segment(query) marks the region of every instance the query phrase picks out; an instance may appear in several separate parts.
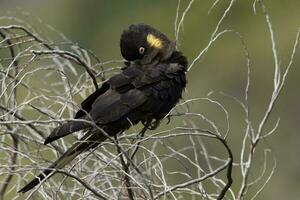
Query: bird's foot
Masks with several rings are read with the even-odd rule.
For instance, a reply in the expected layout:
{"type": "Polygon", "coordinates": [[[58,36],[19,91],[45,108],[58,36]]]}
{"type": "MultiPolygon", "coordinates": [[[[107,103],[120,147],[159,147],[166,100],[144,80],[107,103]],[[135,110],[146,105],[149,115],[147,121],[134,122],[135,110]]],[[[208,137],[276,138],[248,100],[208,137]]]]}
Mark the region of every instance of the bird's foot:
{"type": "Polygon", "coordinates": [[[155,130],[159,125],[160,124],[160,120],[157,120],[155,119],[151,121],[144,121],[141,123],[145,126],[147,126],[147,129],[151,130],[155,130]]]}

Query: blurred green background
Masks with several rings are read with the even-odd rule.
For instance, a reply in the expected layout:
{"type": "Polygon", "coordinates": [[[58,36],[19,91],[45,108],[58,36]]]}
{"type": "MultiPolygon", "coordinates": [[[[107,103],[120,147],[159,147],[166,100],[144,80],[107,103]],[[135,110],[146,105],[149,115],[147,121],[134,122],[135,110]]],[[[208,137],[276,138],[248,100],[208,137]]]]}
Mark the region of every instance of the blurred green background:
{"type": "MultiPolygon", "coordinates": [[[[121,58],[119,47],[119,35],[129,24],[142,22],[154,26],[174,39],[174,21],[176,13],[177,1],[171,0],[160,1],[154,0],[103,1],[99,0],[78,1],[44,0],[0,0],[0,16],[18,16],[37,28],[42,24],[35,23],[25,12],[42,19],[45,23],[49,24],[59,31],[65,34],[68,38],[86,48],[90,49],[104,61],[121,58]]],[[[299,91],[300,55],[299,50],[292,68],[280,97],[271,116],[273,124],[279,116],[280,124],[276,133],[263,143],[273,149],[273,153],[277,160],[277,167],[272,179],[257,199],[299,199],[300,193],[300,136],[299,91]]],[[[220,29],[232,29],[239,32],[243,36],[250,53],[252,67],[250,97],[250,105],[252,120],[255,128],[262,117],[271,94],[273,79],[273,62],[270,39],[266,23],[259,6],[255,15],[252,8],[253,1],[237,1],[222,25],[220,29]]],[[[188,84],[186,98],[205,97],[209,91],[222,91],[242,99],[246,82],[246,61],[242,47],[235,36],[228,34],[214,44],[202,60],[196,64],[188,74],[188,84]]],[[[191,61],[207,44],[218,20],[224,11],[229,1],[223,0],[208,15],[208,11],[214,1],[196,1],[184,20],[184,30],[180,32],[179,42],[180,48],[191,61]]],[[[279,0],[265,1],[275,32],[280,61],[283,70],[288,63],[297,31],[300,26],[300,0],[283,1],[279,0]]],[[[238,112],[239,107],[229,106],[232,128],[229,137],[230,144],[237,150],[240,144],[241,135],[244,130],[239,131],[242,121],[238,112]]],[[[209,108],[203,104],[193,109],[200,111],[210,112],[209,108]]],[[[190,1],[182,0],[181,13],[190,1]]],[[[254,176],[260,171],[254,171],[250,174],[254,176]]],[[[48,36],[44,31],[43,35],[48,36]]],[[[270,122],[269,127],[273,126],[270,122]]]]}

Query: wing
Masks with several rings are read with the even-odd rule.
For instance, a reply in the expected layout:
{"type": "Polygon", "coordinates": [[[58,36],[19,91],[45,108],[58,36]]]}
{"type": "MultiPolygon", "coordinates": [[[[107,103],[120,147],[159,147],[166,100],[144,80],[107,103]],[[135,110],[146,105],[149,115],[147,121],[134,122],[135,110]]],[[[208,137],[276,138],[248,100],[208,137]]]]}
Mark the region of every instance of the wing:
{"type": "Polygon", "coordinates": [[[75,118],[76,119],[80,118],[84,116],[91,110],[93,102],[101,95],[105,93],[109,88],[109,83],[108,85],[105,81],[102,86],[93,93],[86,98],[81,104],[81,109],[76,113],[75,118]]]}
{"type": "Polygon", "coordinates": [[[81,108],[76,114],[74,119],[78,119],[84,116],[91,111],[91,110],[96,99],[107,92],[110,88],[115,89],[116,89],[120,92],[124,92],[129,90],[133,88],[130,82],[143,74],[141,70],[139,70],[136,66],[134,67],[128,67],[124,69],[122,73],[116,75],[109,79],[107,82],[103,83],[102,87],[97,90],[86,98],[81,104],[81,108]]]}
{"type": "MultiPolygon", "coordinates": [[[[75,118],[76,119],[92,120],[100,125],[111,122],[119,118],[124,115],[132,109],[145,101],[145,96],[139,91],[135,89],[131,82],[137,77],[142,75],[144,73],[136,67],[127,67],[123,72],[119,74],[114,76],[102,85],[102,87],[93,93],[82,102],[82,108],[76,113],[75,118]],[[87,117],[86,113],[90,113],[87,117]]],[[[55,140],[72,133],[92,126],[88,123],[77,121],[70,121],[54,129],[45,141],[44,144],[47,144],[55,140]]]]}
{"type": "MultiPolygon", "coordinates": [[[[74,132],[87,128],[90,125],[83,122],[75,121],[70,121],[72,122],[65,123],[58,127],[54,129],[44,142],[44,144],[47,144],[55,140],[74,132]]],[[[105,93],[109,89],[109,85],[105,82],[100,88],[86,98],[81,104],[81,108],[75,115],[75,119],[77,119],[84,118],[86,115],[91,109],[94,101],[100,96],[105,93]]]]}

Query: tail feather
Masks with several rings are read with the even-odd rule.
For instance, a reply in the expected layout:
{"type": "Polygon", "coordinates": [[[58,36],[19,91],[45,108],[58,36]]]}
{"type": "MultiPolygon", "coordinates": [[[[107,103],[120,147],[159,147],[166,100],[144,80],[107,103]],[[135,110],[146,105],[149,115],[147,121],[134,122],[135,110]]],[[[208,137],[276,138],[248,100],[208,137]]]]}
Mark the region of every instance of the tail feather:
{"type": "Polygon", "coordinates": [[[49,175],[53,172],[53,169],[49,169],[51,168],[45,170],[35,178],[21,189],[17,192],[20,193],[25,193],[30,190],[32,189],[41,182],[47,177],[48,178],[49,178],[53,175],[49,175]]]}
{"type": "Polygon", "coordinates": [[[88,125],[90,124],[78,121],[70,121],[72,122],[65,123],[61,125],[61,126],[54,129],[51,133],[46,139],[44,143],[45,145],[49,143],[62,137],[72,133],[86,128],[90,126],[88,125]]]}
{"type": "Polygon", "coordinates": [[[55,174],[55,169],[60,169],[64,167],[64,166],[68,164],[80,154],[85,151],[89,149],[98,145],[98,144],[106,139],[106,137],[100,133],[92,133],[92,131],[91,131],[85,135],[81,140],[77,142],[69,149],[59,158],[51,165],[45,170],[21,189],[17,192],[20,193],[25,193],[30,190],[32,189],[40,183],[46,178],[50,178],[51,176],[55,174]]]}

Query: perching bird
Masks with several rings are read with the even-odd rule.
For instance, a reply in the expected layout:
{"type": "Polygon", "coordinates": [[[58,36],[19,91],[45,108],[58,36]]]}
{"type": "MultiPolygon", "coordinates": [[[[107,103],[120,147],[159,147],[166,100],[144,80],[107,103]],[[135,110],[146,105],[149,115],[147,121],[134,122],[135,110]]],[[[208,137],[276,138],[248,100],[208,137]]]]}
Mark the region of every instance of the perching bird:
{"type": "MultiPolygon", "coordinates": [[[[101,88],[97,90],[85,99],[81,104],[81,109],[76,114],[75,119],[82,119],[92,121],[104,130],[109,136],[113,136],[124,131],[134,124],[141,122],[145,123],[158,122],[166,116],[179,100],[186,85],[186,76],[187,58],[182,53],[176,50],[176,42],[170,40],[163,34],[150,26],[143,24],[131,25],[128,30],[123,31],[120,41],[120,47],[122,56],[127,60],[126,65],[120,74],[115,75],[103,84],[101,88]]],[[[87,133],[50,166],[18,192],[26,193],[40,183],[43,179],[48,178],[54,174],[55,169],[61,169],[81,153],[97,146],[107,138],[102,132],[90,123],[77,121],[69,121],[54,129],[44,143],[47,144],[62,137],[77,131],[83,130],[87,130],[87,133]]]]}

